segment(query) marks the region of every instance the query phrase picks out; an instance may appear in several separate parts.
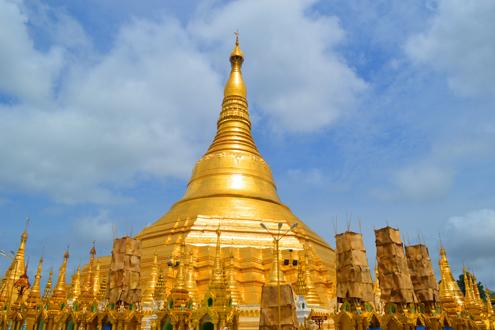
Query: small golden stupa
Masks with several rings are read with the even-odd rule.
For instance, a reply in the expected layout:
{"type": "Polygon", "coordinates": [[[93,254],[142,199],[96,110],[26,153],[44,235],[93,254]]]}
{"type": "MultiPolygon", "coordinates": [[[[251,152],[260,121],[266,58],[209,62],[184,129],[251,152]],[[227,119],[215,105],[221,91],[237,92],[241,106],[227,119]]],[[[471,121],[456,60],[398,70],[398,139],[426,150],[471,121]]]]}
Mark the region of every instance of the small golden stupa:
{"type": "MultiPolygon", "coordinates": [[[[142,241],[142,280],[145,284],[149,279],[155,253],[161,261],[178,254],[183,241],[196,262],[190,269],[194,272],[197,286],[195,295],[201,298],[207,289],[213,266],[218,227],[221,232],[221,246],[226,264],[232,258],[231,271],[236,282],[231,284],[239,292],[238,303],[241,311],[240,326],[243,327],[243,316],[249,316],[254,327],[257,321],[256,311],[260,303],[262,285],[268,282],[270,269],[273,259],[273,237],[259,224],[264,223],[270,231],[277,232],[281,223],[280,232],[286,232],[292,224],[297,223],[297,227],[289,232],[280,242],[282,259],[293,259],[303,255],[306,246],[313,256],[308,269],[322,306],[329,306],[334,295],[335,263],[335,252],[325,241],[312,231],[280,201],[269,165],[262,157],[252,137],[246,87],[241,72],[244,57],[237,35],[235,45],[230,55],[231,72],[224,89],[224,95],[215,138],[203,157],[196,163],[183,198],[174,204],[169,211],[153,224],[145,228],[136,237],[142,241]]],[[[281,265],[287,283],[297,283],[297,267],[281,265]]]]}

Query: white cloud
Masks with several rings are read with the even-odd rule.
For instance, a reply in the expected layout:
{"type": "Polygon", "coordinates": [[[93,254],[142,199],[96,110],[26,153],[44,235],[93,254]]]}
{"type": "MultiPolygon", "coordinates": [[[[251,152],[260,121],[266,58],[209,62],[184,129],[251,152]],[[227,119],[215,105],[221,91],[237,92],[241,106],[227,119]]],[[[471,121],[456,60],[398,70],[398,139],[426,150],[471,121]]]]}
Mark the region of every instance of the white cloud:
{"type": "MultiPolygon", "coordinates": [[[[20,81],[18,90],[1,88],[2,92],[19,96],[20,103],[0,106],[0,152],[4,161],[0,165],[0,187],[4,190],[16,190],[47,194],[62,202],[91,202],[104,203],[121,201],[122,197],[115,193],[116,189],[133,183],[136,177],[151,176],[160,178],[173,177],[187,178],[200,148],[213,134],[215,118],[218,114],[221,94],[221,84],[219,78],[177,22],[169,19],[156,23],[134,21],[121,30],[115,41],[115,45],[108,54],[92,54],[68,65],[65,76],[57,94],[42,88],[53,85],[57,72],[52,74],[24,72],[26,64],[18,54],[2,53],[8,63],[16,63],[12,74],[25,77],[26,81],[20,81]],[[213,123],[205,128],[204,121],[213,123]]],[[[59,55],[45,54],[35,49],[28,37],[24,19],[10,22],[9,28],[23,31],[26,42],[21,42],[33,66],[37,67],[59,55]]],[[[20,13],[20,8],[9,2],[11,13],[20,13]]]]}
{"type": "Polygon", "coordinates": [[[495,249],[495,241],[492,236],[495,231],[495,210],[491,209],[472,210],[464,215],[451,217],[448,221],[442,233],[442,238],[446,246],[449,257],[456,265],[456,268],[460,270],[463,263],[477,275],[479,280],[488,284],[490,288],[495,287],[495,268],[492,266],[495,262],[495,257],[493,253],[495,249]]]}
{"type": "MultiPolygon", "coordinates": [[[[318,14],[312,11],[313,1],[236,1],[222,7],[205,10],[189,27],[202,43],[214,46],[216,50],[238,28],[240,32],[241,44],[246,56],[245,75],[248,81],[248,99],[262,110],[271,121],[271,126],[276,130],[295,132],[310,132],[327,127],[352,109],[361,93],[366,88],[366,83],[358,77],[339,55],[338,48],[344,41],[345,35],[336,17],[318,14]]],[[[219,52],[215,52],[214,56],[223,62],[229,49],[224,48],[219,52]]]]}
{"type": "Polygon", "coordinates": [[[99,243],[106,243],[111,242],[114,235],[114,229],[116,229],[115,221],[110,219],[108,211],[102,209],[97,215],[84,217],[77,219],[74,223],[74,230],[77,236],[83,241],[91,241],[95,240],[99,243]]]}
{"type": "Polygon", "coordinates": [[[421,200],[433,198],[440,196],[446,193],[452,184],[453,178],[453,173],[450,169],[440,166],[426,163],[424,164],[414,164],[401,169],[396,172],[393,180],[402,195],[406,197],[421,200]]]}
{"type": "Polygon", "coordinates": [[[51,48],[46,54],[38,52],[34,49],[33,42],[29,35],[27,26],[28,18],[23,10],[22,3],[18,1],[14,1],[0,0],[0,46],[2,50],[0,53],[0,91],[13,97],[26,101],[39,104],[45,104],[51,99],[53,84],[63,64],[63,58],[62,49],[55,47],[51,48]]]}
{"type": "Polygon", "coordinates": [[[415,61],[429,65],[438,70],[447,73],[450,87],[464,95],[479,95],[484,93],[495,94],[495,88],[493,82],[495,78],[495,25],[495,2],[490,0],[469,1],[455,0],[439,0],[437,11],[427,31],[411,37],[405,47],[407,53],[415,61]]]}
{"type": "Polygon", "coordinates": [[[253,103],[264,107],[276,130],[308,132],[328,126],[351,109],[365,85],[341,59],[336,50],[345,36],[335,17],[319,16],[311,13],[311,2],[235,2],[219,8],[208,8],[185,28],[169,16],[156,21],[133,20],[121,28],[108,53],[97,53],[81,25],[63,12],[54,15],[49,7],[41,6],[27,11],[22,2],[1,0],[0,40],[6,50],[0,56],[0,95],[16,97],[17,102],[0,105],[0,152],[4,160],[0,165],[0,188],[5,191],[17,190],[50,195],[60,202],[117,202],[126,198],[115,192],[143,177],[163,178],[172,177],[187,178],[194,162],[213,135],[215,119],[219,112],[223,79],[228,72],[227,54],[232,46],[232,31],[240,26],[247,60],[245,74],[250,84],[253,103]],[[44,28],[53,46],[45,51],[35,47],[27,25],[28,20],[44,28]],[[216,43],[215,49],[224,48],[213,54],[202,52],[205,43],[216,43]]]}

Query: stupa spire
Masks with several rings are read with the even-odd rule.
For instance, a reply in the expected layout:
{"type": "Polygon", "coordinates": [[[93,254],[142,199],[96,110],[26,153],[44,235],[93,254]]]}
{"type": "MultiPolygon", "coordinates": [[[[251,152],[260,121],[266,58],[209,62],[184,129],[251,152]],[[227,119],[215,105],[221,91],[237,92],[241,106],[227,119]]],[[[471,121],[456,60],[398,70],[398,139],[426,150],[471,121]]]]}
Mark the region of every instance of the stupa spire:
{"type": "Polygon", "coordinates": [[[90,258],[87,271],[85,281],[82,290],[82,297],[85,302],[91,301],[93,299],[94,287],[94,269],[95,257],[96,253],[95,242],[93,242],[93,246],[90,250],[90,258]]]}
{"type": "Polygon", "coordinates": [[[153,303],[154,297],[155,289],[158,279],[158,257],[156,253],[155,253],[153,257],[153,265],[152,263],[150,278],[145,290],[144,289],[144,294],[142,298],[142,303],[145,304],[150,305],[153,303]]]}
{"type": "MultiPolygon", "coordinates": [[[[13,291],[13,288],[16,282],[25,272],[25,250],[26,244],[28,237],[28,228],[29,220],[27,220],[25,229],[21,235],[21,240],[17,251],[9,267],[6,272],[0,288],[0,303],[7,303],[8,298],[11,291],[13,291]]],[[[17,298],[15,294],[11,296],[11,302],[15,301],[17,298]]]]}
{"type": "Polygon", "coordinates": [[[185,251],[185,244],[184,241],[181,245],[180,251],[179,262],[177,273],[175,281],[174,289],[181,290],[186,290],[186,282],[185,275],[186,277],[185,270],[185,262],[186,258],[185,251]]]}
{"type": "Polygon", "coordinates": [[[72,299],[76,300],[80,297],[81,293],[81,275],[80,266],[78,266],[77,270],[73,277],[72,282],[72,290],[71,295],[72,299]]]}
{"type": "Polygon", "coordinates": [[[220,228],[218,228],[216,232],[217,237],[216,244],[215,260],[214,261],[212,279],[210,286],[214,286],[215,288],[219,288],[221,287],[225,289],[226,284],[225,281],[225,275],[222,262],[221,251],[221,235],[220,228]]]}
{"type": "Polygon", "coordinates": [[[441,247],[440,252],[440,257],[439,264],[441,279],[439,286],[439,300],[442,305],[444,309],[448,314],[452,316],[456,315],[462,311],[464,304],[464,297],[458,285],[453,276],[447,257],[446,252],[444,247],[441,247]]]}
{"type": "Polygon", "coordinates": [[[299,260],[298,271],[296,283],[294,290],[297,295],[300,296],[306,296],[308,290],[305,279],[305,266],[304,268],[305,263],[305,259],[303,255],[301,253],[299,260]]]}
{"type": "Polygon", "coordinates": [[[42,268],[43,260],[43,259],[44,258],[40,257],[35,278],[28,297],[28,301],[27,302],[29,306],[34,306],[32,307],[39,305],[39,304],[41,300],[41,282],[40,284],[42,268]]]}
{"type": "Polygon", "coordinates": [[[216,242],[215,257],[214,263],[212,271],[211,280],[207,292],[207,296],[209,299],[213,299],[213,305],[218,307],[227,305],[228,299],[230,299],[230,294],[228,291],[224,269],[222,261],[221,248],[221,232],[219,227],[216,232],[217,238],[216,242]]]}
{"type": "Polygon", "coordinates": [[[224,89],[224,96],[221,113],[217,123],[217,133],[212,144],[208,150],[207,154],[225,150],[239,150],[249,152],[260,156],[251,134],[251,124],[249,116],[248,109],[246,86],[243,79],[241,70],[244,60],[244,56],[239,45],[238,33],[236,33],[236,39],[234,48],[230,54],[231,72],[224,89]]]}
{"type": "Polygon", "coordinates": [[[67,264],[69,256],[69,252],[66,250],[64,254],[64,258],[62,264],[60,268],[56,285],[53,291],[53,293],[52,298],[54,302],[58,304],[63,302],[66,298],[67,294],[66,276],[66,272],[67,264]]]}
{"type": "Polygon", "coordinates": [[[53,271],[54,270],[50,269],[48,279],[44,289],[43,298],[44,301],[47,301],[50,297],[52,293],[52,285],[53,275],[53,271]]]}
{"type": "Polygon", "coordinates": [[[197,302],[197,284],[195,276],[195,270],[194,266],[195,262],[193,250],[192,252],[192,248],[188,253],[188,255],[186,267],[187,271],[186,282],[186,288],[189,292],[189,296],[194,304],[198,303],[197,302]]]}
{"type": "Polygon", "coordinates": [[[489,317],[490,317],[494,315],[494,312],[491,300],[491,293],[489,289],[487,288],[485,289],[486,301],[486,312],[489,317]]]}
{"type": "Polygon", "coordinates": [[[101,278],[100,263],[98,262],[96,262],[96,268],[92,285],[92,293],[93,299],[97,299],[98,295],[99,297],[101,286],[101,278]]]}
{"type": "Polygon", "coordinates": [[[238,284],[236,277],[235,257],[234,256],[233,252],[232,250],[230,257],[229,266],[227,270],[227,286],[232,300],[232,304],[235,305],[239,305],[241,302],[241,295],[239,291],[238,284]]]}
{"type": "Polygon", "coordinates": [[[314,260],[311,255],[311,248],[307,242],[304,246],[304,255],[305,255],[304,259],[305,265],[304,263],[305,273],[305,282],[307,290],[307,293],[305,297],[308,304],[313,305],[318,305],[321,303],[313,280],[312,271],[312,265],[310,264],[310,260],[314,260]]]}

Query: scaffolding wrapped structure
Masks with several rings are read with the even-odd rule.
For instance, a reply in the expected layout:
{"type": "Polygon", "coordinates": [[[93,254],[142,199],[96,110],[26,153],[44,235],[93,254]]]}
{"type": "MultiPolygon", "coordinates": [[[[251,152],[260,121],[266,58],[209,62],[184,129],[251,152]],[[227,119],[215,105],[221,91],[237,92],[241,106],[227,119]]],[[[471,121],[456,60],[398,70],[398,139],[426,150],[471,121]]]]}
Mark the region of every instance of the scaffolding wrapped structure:
{"type": "Polygon", "coordinates": [[[373,285],[369,266],[363,241],[362,235],[358,233],[348,231],[335,236],[336,240],[337,268],[336,267],[337,281],[337,297],[339,300],[348,299],[356,299],[365,302],[373,302],[374,298],[373,285]]]}
{"type": "Polygon", "coordinates": [[[128,305],[138,303],[141,299],[140,279],[141,271],[141,241],[137,239],[129,237],[124,237],[113,241],[112,258],[110,267],[109,282],[109,302],[116,304],[121,302],[128,305]]]}
{"type": "Polygon", "coordinates": [[[386,227],[381,229],[375,230],[376,245],[377,253],[377,261],[382,301],[389,303],[405,304],[417,302],[414,291],[406,258],[404,252],[399,230],[391,227],[386,227]]]}
{"type": "Polygon", "coordinates": [[[428,248],[422,244],[417,244],[419,245],[406,246],[406,255],[411,278],[416,296],[419,302],[424,303],[434,303],[438,301],[439,297],[439,291],[437,281],[433,269],[431,260],[429,254],[428,248]]]}

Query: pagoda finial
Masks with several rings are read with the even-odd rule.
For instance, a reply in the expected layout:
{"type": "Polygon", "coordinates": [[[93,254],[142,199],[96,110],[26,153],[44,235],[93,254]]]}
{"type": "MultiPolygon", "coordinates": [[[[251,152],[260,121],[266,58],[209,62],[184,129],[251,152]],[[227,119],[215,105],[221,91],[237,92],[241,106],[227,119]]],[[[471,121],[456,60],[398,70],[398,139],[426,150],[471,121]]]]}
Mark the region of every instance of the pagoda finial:
{"type": "Polygon", "coordinates": [[[66,250],[64,254],[64,259],[60,268],[56,285],[53,291],[52,299],[57,303],[61,303],[65,300],[67,295],[66,288],[66,271],[69,254],[68,250],[66,250]]]}
{"type": "Polygon", "coordinates": [[[486,312],[489,317],[493,316],[494,314],[493,306],[491,300],[491,293],[489,289],[487,288],[485,289],[486,301],[486,312]]]}
{"type": "Polygon", "coordinates": [[[443,245],[440,249],[440,257],[439,264],[441,279],[439,286],[439,300],[444,310],[451,316],[455,316],[463,310],[464,304],[464,297],[458,285],[453,276],[447,257],[446,251],[443,245]]]}
{"type": "Polygon", "coordinates": [[[72,299],[76,300],[80,297],[81,293],[81,276],[80,265],[79,267],[78,265],[77,270],[73,277],[71,285],[72,286],[71,291],[72,289],[71,295],[72,299]]]}
{"type": "Polygon", "coordinates": [[[185,244],[184,240],[181,244],[179,260],[179,263],[176,277],[175,282],[175,284],[174,288],[182,290],[186,290],[185,275],[185,268],[184,270],[186,257],[185,248],[185,244]]]}
{"type": "Polygon", "coordinates": [[[228,290],[229,290],[233,305],[237,305],[241,303],[241,299],[242,299],[241,295],[239,291],[238,284],[236,277],[235,259],[233,251],[232,251],[230,255],[230,259],[229,266],[227,270],[227,282],[228,290]]]}
{"type": "Polygon", "coordinates": [[[150,278],[143,295],[142,299],[142,303],[146,305],[150,305],[153,303],[154,297],[155,288],[157,283],[158,277],[158,257],[156,253],[155,253],[153,257],[153,263],[151,269],[150,278]]]}
{"type": "Polygon", "coordinates": [[[225,86],[224,93],[224,97],[231,96],[240,96],[246,99],[246,88],[242,77],[241,68],[242,64],[244,60],[244,54],[240,48],[239,43],[238,32],[235,32],[235,45],[230,55],[231,69],[231,73],[228,81],[225,86]]]}
{"type": "Polygon", "coordinates": [[[53,271],[54,270],[50,269],[49,274],[49,276],[46,284],[45,287],[43,295],[43,300],[46,301],[51,297],[52,293],[52,285],[53,275],[53,271]]]}
{"type": "Polygon", "coordinates": [[[305,297],[308,304],[316,305],[320,305],[321,303],[319,296],[316,290],[312,276],[312,264],[308,261],[315,260],[311,253],[311,246],[307,243],[304,244],[305,266],[305,282],[307,289],[307,293],[305,297]]]}
{"type": "Polygon", "coordinates": [[[86,276],[82,290],[82,294],[81,295],[84,302],[88,302],[92,300],[94,295],[94,273],[95,265],[94,267],[96,251],[95,245],[95,241],[93,241],[93,244],[91,249],[90,250],[90,258],[87,271],[86,272],[86,276]]]}
{"type": "Polygon", "coordinates": [[[198,303],[197,302],[197,284],[195,276],[194,259],[195,261],[194,254],[194,253],[191,248],[188,252],[188,255],[186,267],[187,271],[186,282],[186,288],[189,292],[189,296],[194,304],[198,303]]]}
{"type": "Polygon", "coordinates": [[[0,303],[6,303],[10,298],[10,302],[16,301],[18,295],[14,294],[9,295],[10,292],[15,291],[14,288],[16,282],[24,275],[26,270],[25,255],[25,249],[28,236],[27,229],[28,231],[28,221],[26,221],[26,225],[21,237],[20,243],[17,251],[11,263],[4,276],[0,289],[0,303]]]}
{"type": "Polygon", "coordinates": [[[40,283],[42,268],[43,261],[43,257],[40,257],[33,285],[31,288],[28,298],[27,302],[29,306],[33,307],[38,306],[41,300],[41,292],[40,283]]]}
{"type": "Polygon", "coordinates": [[[224,270],[222,266],[221,249],[221,237],[220,226],[219,226],[216,232],[217,237],[216,244],[215,261],[214,259],[212,282],[218,285],[226,286],[225,285],[225,277],[224,270]]]}
{"type": "Polygon", "coordinates": [[[94,277],[92,285],[92,295],[93,299],[97,299],[98,295],[99,297],[101,286],[101,274],[100,267],[101,267],[99,262],[96,262],[96,268],[95,270],[94,277]]]}
{"type": "Polygon", "coordinates": [[[216,247],[215,258],[213,267],[212,271],[211,280],[207,292],[207,297],[213,298],[213,305],[219,307],[225,307],[227,304],[227,300],[230,299],[230,295],[228,291],[224,269],[222,261],[221,250],[221,238],[220,225],[216,232],[217,238],[216,243],[216,247]]]}
{"type": "Polygon", "coordinates": [[[299,258],[298,272],[297,276],[297,280],[295,288],[295,293],[299,296],[306,296],[308,291],[305,279],[305,259],[302,253],[299,258]]]}
{"type": "Polygon", "coordinates": [[[153,298],[155,302],[160,302],[164,301],[165,296],[166,284],[166,278],[164,274],[163,270],[160,266],[159,269],[158,276],[155,288],[153,294],[153,298]]]}

